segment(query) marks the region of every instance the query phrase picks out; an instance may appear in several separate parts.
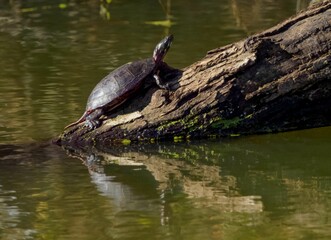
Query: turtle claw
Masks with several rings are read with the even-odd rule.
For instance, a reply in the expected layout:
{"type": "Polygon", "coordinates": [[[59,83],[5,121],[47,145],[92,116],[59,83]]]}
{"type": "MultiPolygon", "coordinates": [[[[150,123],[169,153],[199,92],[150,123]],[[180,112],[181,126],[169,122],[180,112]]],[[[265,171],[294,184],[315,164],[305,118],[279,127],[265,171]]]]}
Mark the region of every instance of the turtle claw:
{"type": "Polygon", "coordinates": [[[89,130],[93,130],[100,126],[101,122],[98,120],[86,120],[85,125],[83,125],[89,129],[89,130]]]}
{"type": "Polygon", "coordinates": [[[170,84],[168,83],[164,83],[166,84],[163,84],[162,88],[163,86],[163,89],[167,90],[171,90],[170,84]]]}
{"type": "Polygon", "coordinates": [[[85,127],[89,129],[90,131],[95,129],[99,127],[101,125],[101,121],[99,119],[100,116],[102,115],[103,111],[101,108],[99,108],[92,111],[90,111],[89,115],[86,117],[85,122],[85,127]]]}
{"type": "Polygon", "coordinates": [[[154,78],[156,83],[159,87],[163,89],[170,90],[169,84],[167,83],[163,83],[160,78],[157,74],[153,75],[154,78]]]}

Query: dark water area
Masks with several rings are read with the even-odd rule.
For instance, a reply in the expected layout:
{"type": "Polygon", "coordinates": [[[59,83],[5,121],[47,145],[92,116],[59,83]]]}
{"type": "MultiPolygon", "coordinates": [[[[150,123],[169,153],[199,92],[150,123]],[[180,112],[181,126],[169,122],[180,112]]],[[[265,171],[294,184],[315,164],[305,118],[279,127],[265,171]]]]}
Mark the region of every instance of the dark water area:
{"type": "Polygon", "coordinates": [[[87,98],[91,90],[102,77],[124,63],[151,56],[156,43],[166,35],[171,33],[175,35],[175,40],[166,58],[167,64],[179,68],[183,68],[202,58],[207,51],[242,39],[251,34],[267,29],[308,6],[310,2],[297,0],[225,1],[169,1],[127,1],[123,0],[103,1],[10,1],[0,0],[0,212],[0,239],[239,239],[331,239],[331,190],[330,127],[283,133],[216,140],[120,146],[103,149],[96,147],[87,152],[75,149],[63,149],[50,143],[50,139],[62,132],[64,126],[77,119],[84,111],[87,98]]]}

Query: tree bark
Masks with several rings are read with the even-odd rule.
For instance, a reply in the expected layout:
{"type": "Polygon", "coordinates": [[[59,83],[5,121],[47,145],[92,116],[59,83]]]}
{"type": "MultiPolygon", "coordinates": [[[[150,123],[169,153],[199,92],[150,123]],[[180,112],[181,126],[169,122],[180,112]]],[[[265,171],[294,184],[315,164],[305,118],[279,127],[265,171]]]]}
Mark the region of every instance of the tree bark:
{"type": "Polygon", "coordinates": [[[203,138],[207,137],[230,136],[292,130],[330,125],[331,121],[331,15],[331,1],[324,1],[270,29],[233,44],[209,51],[205,57],[199,61],[184,69],[180,78],[170,81],[174,90],[169,91],[162,89],[151,88],[144,93],[134,97],[118,110],[111,113],[99,128],[89,132],[83,125],[68,129],[61,134],[56,141],[63,145],[72,145],[111,144],[115,142],[125,142],[145,140],[152,141],[163,139],[203,138]]]}

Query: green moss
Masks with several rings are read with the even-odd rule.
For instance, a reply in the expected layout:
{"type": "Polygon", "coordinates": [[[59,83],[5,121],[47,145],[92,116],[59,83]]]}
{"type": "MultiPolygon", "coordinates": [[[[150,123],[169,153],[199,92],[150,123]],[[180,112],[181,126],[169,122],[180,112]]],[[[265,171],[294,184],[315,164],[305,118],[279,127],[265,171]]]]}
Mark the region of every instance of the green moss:
{"type": "Polygon", "coordinates": [[[246,116],[245,115],[245,119],[251,119],[253,116],[253,114],[250,114],[246,116]]]}
{"type": "Polygon", "coordinates": [[[173,142],[182,142],[183,140],[183,136],[174,136],[173,140],[175,141],[173,142]]]}
{"type": "Polygon", "coordinates": [[[237,117],[236,117],[232,119],[222,119],[218,117],[214,119],[213,118],[211,125],[212,128],[216,128],[227,129],[236,127],[242,120],[241,118],[237,117]]]}
{"type": "MultiPolygon", "coordinates": [[[[251,114],[241,118],[237,117],[230,119],[223,119],[220,117],[215,117],[208,120],[208,116],[206,114],[194,116],[190,115],[182,119],[170,121],[158,127],[157,130],[158,132],[167,131],[170,135],[173,129],[174,134],[178,130],[184,130],[185,134],[189,135],[193,132],[199,130],[197,131],[202,131],[208,127],[216,129],[229,129],[236,128],[243,120],[252,118],[254,114],[251,114]],[[207,124],[203,124],[203,122],[207,122],[207,124]]],[[[181,141],[182,137],[175,136],[173,141],[181,141]]],[[[211,135],[210,138],[214,138],[216,136],[211,135]]]]}
{"type": "Polygon", "coordinates": [[[182,119],[168,122],[162,125],[157,128],[158,131],[168,130],[175,126],[182,129],[186,129],[190,130],[187,132],[191,132],[197,129],[198,128],[205,127],[203,126],[198,126],[199,122],[199,116],[197,116],[191,119],[191,117],[189,116],[182,119]]]}
{"type": "Polygon", "coordinates": [[[130,145],[131,144],[131,140],[129,139],[122,139],[121,142],[123,145],[130,145]]]}
{"type": "MultiPolygon", "coordinates": [[[[191,132],[197,129],[197,126],[199,123],[199,116],[197,116],[187,122],[186,124],[186,128],[190,129],[189,130],[189,132],[191,132]]],[[[204,128],[204,125],[202,125],[198,127],[200,129],[204,128]]]]}
{"type": "Polygon", "coordinates": [[[166,129],[169,129],[170,127],[175,125],[181,122],[183,120],[174,120],[176,121],[171,121],[166,123],[162,125],[157,128],[158,131],[162,131],[166,129]]]}

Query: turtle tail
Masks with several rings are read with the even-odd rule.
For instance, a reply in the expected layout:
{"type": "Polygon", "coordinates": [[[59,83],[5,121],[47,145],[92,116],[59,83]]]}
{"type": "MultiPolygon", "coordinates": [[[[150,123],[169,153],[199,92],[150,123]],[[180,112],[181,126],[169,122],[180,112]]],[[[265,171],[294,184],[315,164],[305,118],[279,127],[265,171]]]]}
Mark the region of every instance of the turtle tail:
{"type": "Polygon", "coordinates": [[[86,120],[86,118],[88,114],[88,113],[86,110],[83,115],[82,115],[80,119],[77,120],[77,121],[70,124],[65,127],[64,129],[66,129],[70,127],[78,124],[86,120]]]}

